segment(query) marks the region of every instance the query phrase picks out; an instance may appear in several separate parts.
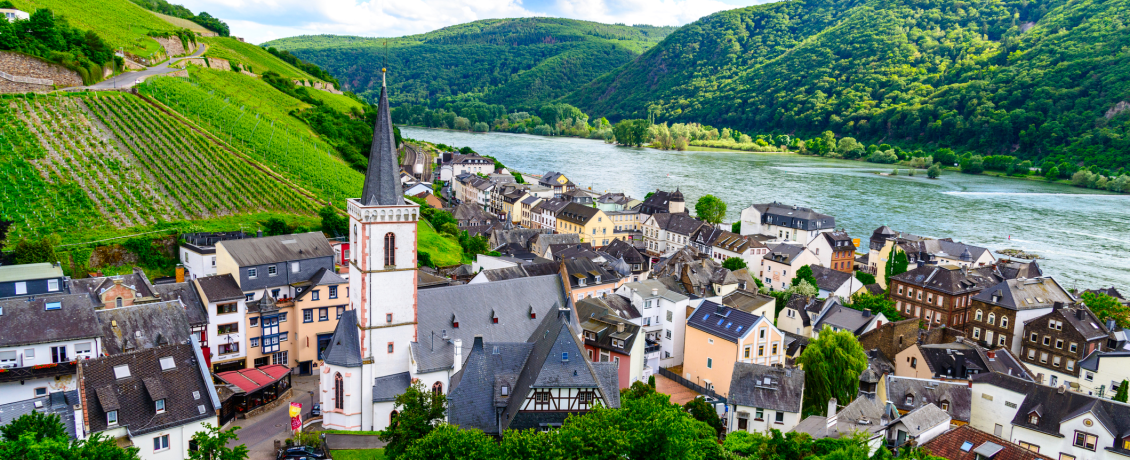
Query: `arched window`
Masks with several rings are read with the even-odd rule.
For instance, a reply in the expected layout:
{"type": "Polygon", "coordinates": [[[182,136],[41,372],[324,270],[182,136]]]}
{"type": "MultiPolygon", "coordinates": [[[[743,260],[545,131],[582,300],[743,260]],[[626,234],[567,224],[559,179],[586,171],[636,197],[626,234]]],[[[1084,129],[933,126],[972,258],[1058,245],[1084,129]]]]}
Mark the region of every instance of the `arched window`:
{"type": "Polygon", "coordinates": [[[335,377],[334,388],[335,399],[334,404],[335,409],[342,410],[344,409],[344,384],[342,375],[340,373],[336,373],[335,377]]]}
{"type": "Polygon", "coordinates": [[[390,427],[395,426],[397,422],[396,421],[398,415],[398,411],[394,410],[390,412],[390,427]]]}
{"type": "Polygon", "coordinates": [[[432,388],[433,394],[438,395],[442,395],[443,393],[443,384],[438,381],[433,384],[432,388]]]}
{"type": "Polygon", "coordinates": [[[980,309],[976,311],[975,316],[975,321],[981,321],[982,319],[982,312],[980,309]]]}
{"type": "Polygon", "coordinates": [[[392,232],[385,234],[384,243],[384,266],[395,266],[395,236],[392,232]]]}
{"type": "Polygon", "coordinates": [[[1001,318],[1000,325],[1003,328],[1007,328],[1008,326],[1008,319],[1006,316],[1002,316],[1001,318]]]}
{"type": "Polygon", "coordinates": [[[115,301],[116,307],[123,307],[123,298],[121,297],[117,297],[115,301]]]}
{"type": "Polygon", "coordinates": [[[992,325],[995,324],[995,315],[994,313],[990,313],[988,316],[988,324],[992,325]]]}

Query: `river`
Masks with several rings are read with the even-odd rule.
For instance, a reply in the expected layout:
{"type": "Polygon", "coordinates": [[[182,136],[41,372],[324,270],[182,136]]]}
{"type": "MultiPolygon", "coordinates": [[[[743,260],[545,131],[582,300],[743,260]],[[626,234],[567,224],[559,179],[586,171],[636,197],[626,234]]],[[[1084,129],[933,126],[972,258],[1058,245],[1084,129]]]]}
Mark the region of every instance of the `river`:
{"type": "Polygon", "coordinates": [[[776,201],[804,206],[835,217],[837,225],[847,230],[852,237],[861,239],[864,249],[872,232],[881,225],[923,236],[951,239],[996,250],[1012,248],[1040,255],[1039,265],[1067,288],[1089,289],[1113,285],[1130,293],[1130,195],[1112,194],[1058,184],[947,172],[939,179],[930,181],[920,169],[917,176],[883,176],[875,173],[892,171],[892,166],[787,154],[764,154],[718,151],[693,151],[677,152],[613,146],[593,140],[498,133],[473,133],[408,127],[400,127],[404,137],[461,147],[467,145],[479,153],[494,156],[508,167],[527,173],[561,172],[580,186],[599,192],[622,192],[641,200],[648,191],[682,189],[691,211],[698,197],[710,193],[728,204],[727,223],[738,220],[742,209],[754,203],[776,201]]]}

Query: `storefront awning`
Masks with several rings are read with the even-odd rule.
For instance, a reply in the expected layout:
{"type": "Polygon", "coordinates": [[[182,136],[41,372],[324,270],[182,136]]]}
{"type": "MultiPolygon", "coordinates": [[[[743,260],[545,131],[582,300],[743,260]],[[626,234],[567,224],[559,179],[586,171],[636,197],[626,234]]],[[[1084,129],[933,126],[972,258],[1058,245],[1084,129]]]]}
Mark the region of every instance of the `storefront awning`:
{"type": "Polygon", "coordinates": [[[220,379],[226,383],[234,385],[244,392],[249,394],[254,392],[280,380],[288,374],[290,370],[287,366],[279,365],[270,365],[251,369],[245,369],[223,372],[215,375],[220,379]]]}

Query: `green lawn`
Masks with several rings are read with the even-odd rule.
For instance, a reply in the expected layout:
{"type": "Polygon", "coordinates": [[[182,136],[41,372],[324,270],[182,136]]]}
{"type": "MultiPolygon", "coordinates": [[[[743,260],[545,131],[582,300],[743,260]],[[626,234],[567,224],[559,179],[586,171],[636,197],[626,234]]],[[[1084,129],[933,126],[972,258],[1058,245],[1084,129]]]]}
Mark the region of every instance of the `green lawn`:
{"type": "Polygon", "coordinates": [[[164,32],[176,30],[176,27],[128,0],[13,0],[13,4],[18,8],[29,12],[41,8],[47,8],[53,11],[57,17],[61,15],[73,26],[88,30],[93,30],[114,48],[124,47],[126,52],[146,59],[165,50],[147,34],[152,31],[164,32]]]}
{"type": "Polygon", "coordinates": [[[349,113],[353,108],[364,109],[361,103],[345,95],[339,95],[311,88],[307,88],[308,93],[315,99],[321,101],[327,106],[337,111],[344,113],[349,113]]]}
{"type": "Polygon", "coordinates": [[[207,37],[200,39],[209,46],[204,56],[226,59],[242,66],[250,65],[252,73],[261,74],[268,70],[272,70],[281,75],[289,78],[316,81],[321,81],[276,57],[257,45],[243,42],[233,38],[225,37],[207,37]]]}
{"type": "Polygon", "coordinates": [[[383,449],[362,449],[360,450],[332,450],[331,453],[334,460],[385,460],[383,449]]]}
{"type": "Polygon", "coordinates": [[[427,222],[421,221],[418,224],[418,251],[422,253],[426,253],[430,256],[433,263],[437,266],[449,266],[463,263],[463,254],[462,247],[454,239],[438,234],[427,222]]]}

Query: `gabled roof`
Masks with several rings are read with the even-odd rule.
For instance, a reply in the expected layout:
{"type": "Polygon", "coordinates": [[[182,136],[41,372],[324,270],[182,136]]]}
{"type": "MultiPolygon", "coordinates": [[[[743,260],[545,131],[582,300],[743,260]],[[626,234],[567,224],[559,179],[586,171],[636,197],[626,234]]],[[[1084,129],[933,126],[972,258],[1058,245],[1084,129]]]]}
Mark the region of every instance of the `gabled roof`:
{"type": "Polygon", "coordinates": [[[482,221],[494,220],[495,218],[486,213],[481,207],[474,203],[462,203],[452,208],[452,214],[454,219],[459,222],[465,222],[473,220],[482,221]]]}
{"type": "Polygon", "coordinates": [[[411,384],[412,379],[409,372],[401,372],[403,373],[394,374],[376,378],[372,389],[373,393],[373,402],[385,402],[395,400],[396,396],[403,393],[411,384]]]}
{"type": "Polygon", "coordinates": [[[209,316],[204,305],[192,283],[187,281],[179,283],[159,284],[153,286],[154,294],[159,298],[165,301],[178,301],[184,305],[187,319],[190,326],[200,326],[207,325],[209,321],[209,316]]]}
{"type": "Polygon", "coordinates": [[[829,307],[826,311],[813,326],[815,331],[819,331],[826,325],[853,332],[858,335],[882,313],[875,314],[870,312],[857,310],[837,303],[829,307]]]}
{"type": "Polygon", "coordinates": [[[618,282],[622,278],[619,274],[609,269],[586,258],[577,258],[563,261],[571,287],[582,287],[581,280],[585,282],[584,286],[591,286],[618,282]]]}
{"type": "Polygon", "coordinates": [[[760,248],[766,247],[764,244],[752,238],[727,231],[722,230],[720,234],[715,238],[712,245],[716,248],[732,252],[739,253],[743,252],[751,247],[760,248]]]}
{"type": "Polygon", "coordinates": [[[329,344],[324,351],[324,362],[328,364],[351,368],[360,367],[362,362],[358,329],[358,322],[355,310],[347,310],[342,313],[329,344]]]}
{"type": "Polygon", "coordinates": [[[107,355],[115,355],[125,352],[161,346],[187,343],[192,338],[191,329],[184,309],[178,301],[158,302],[98,310],[96,314],[102,330],[103,350],[107,355]]]}
{"type": "Polygon", "coordinates": [[[647,298],[651,297],[653,292],[658,296],[666,299],[672,302],[678,302],[688,300],[687,296],[683,294],[681,290],[672,290],[664,283],[658,279],[649,279],[636,282],[631,282],[623,285],[636,292],[642,297],[647,298]]]}
{"type": "Polygon", "coordinates": [[[1031,279],[1011,279],[1005,280],[991,287],[987,287],[973,297],[973,300],[1014,310],[1023,310],[1052,307],[1055,302],[1070,304],[1075,302],[1075,298],[1064,289],[1051,276],[1031,279]]]}
{"type": "Polygon", "coordinates": [[[716,227],[709,225],[703,225],[698,228],[691,236],[692,241],[697,244],[701,244],[707,246],[712,246],[722,237],[723,233],[730,233],[716,227]]]}
{"type": "Polygon", "coordinates": [[[933,290],[950,295],[962,295],[973,292],[978,292],[983,289],[996,285],[1004,279],[997,274],[993,267],[962,268],[950,265],[924,265],[892,277],[892,279],[911,285],[933,290]]]}
{"type": "Polygon", "coordinates": [[[78,390],[53,392],[45,396],[3,404],[0,404],[0,427],[4,426],[24,415],[34,412],[57,415],[67,434],[71,439],[76,439],[75,407],[79,407],[80,401],[78,390]]]}
{"type": "Polygon", "coordinates": [[[586,344],[623,354],[630,355],[635,341],[639,338],[641,327],[633,323],[629,322],[627,318],[622,317],[605,302],[601,298],[589,297],[577,302],[575,308],[577,315],[577,322],[583,330],[596,333],[596,340],[585,339],[586,344]],[[624,341],[624,346],[616,346],[612,343],[613,339],[624,341]],[[617,329],[623,324],[623,332],[617,329]],[[590,323],[597,327],[589,327],[590,323]]]}
{"type": "Polygon", "coordinates": [[[213,403],[214,392],[202,371],[202,366],[192,344],[179,344],[130,352],[108,357],[80,361],[80,373],[86,393],[81,395],[91,433],[107,430],[107,410],[117,410],[118,425],[127,428],[130,435],[135,436],[167,429],[197,421],[211,421],[214,425],[218,408],[213,403]],[[119,366],[128,366],[130,376],[118,379],[113,369],[119,366]],[[165,399],[165,412],[157,414],[154,398],[165,399]],[[174,367],[163,370],[160,360],[171,357],[174,367]]]}
{"type": "Polygon", "coordinates": [[[602,250],[613,257],[622,259],[629,264],[646,264],[648,261],[633,245],[623,240],[617,239],[612,241],[609,245],[603,247],[602,250]]]}
{"type": "Polygon", "coordinates": [[[461,369],[451,377],[450,390],[447,396],[447,413],[449,422],[464,429],[477,429],[489,434],[500,434],[497,412],[507,407],[511,398],[522,400],[524,396],[515,394],[515,384],[535,344],[526,342],[492,342],[484,343],[483,338],[476,336],[473,340],[467,352],[466,360],[461,369]],[[502,386],[507,386],[507,396],[502,395],[502,386]]]}
{"type": "Polygon", "coordinates": [[[804,371],[798,368],[785,368],[748,363],[735,362],[728,397],[729,404],[795,413],[800,413],[804,388],[804,371]]]}
{"type": "Polygon", "coordinates": [[[762,258],[769,260],[790,265],[792,265],[796,257],[800,255],[806,249],[802,246],[784,243],[769,247],[769,252],[762,258]]]}
{"type": "MultiPolygon", "coordinates": [[[[1071,391],[1062,391],[1057,388],[1042,385],[1030,384],[1023,391],[1012,390],[1026,395],[1011,423],[1017,427],[1021,427],[1061,437],[1072,433],[1061,433],[1061,425],[1088,412],[1094,415],[1097,424],[1092,430],[1106,430],[1116,437],[1123,437],[1130,434],[1130,406],[1109,400],[1071,391]],[[1034,411],[1039,415],[1037,424],[1032,424],[1029,416],[1034,411]]],[[[1121,449],[1120,445],[1113,446],[1100,446],[1100,448],[1113,449],[1126,456],[1130,452],[1121,449]]],[[[1000,386],[997,382],[984,382],[1000,386]]]]}
{"type": "Polygon", "coordinates": [[[926,405],[939,405],[943,402],[949,403],[948,413],[955,420],[966,422],[970,420],[972,395],[971,389],[966,382],[952,382],[887,375],[886,383],[888,399],[901,411],[910,411],[926,405]],[[907,400],[908,395],[913,397],[909,404],[907,400]]]}
{"type": "Polygon", "coordinates": [[[651,196],[646,198],[637,208],[643,213],[650,214],[667,213],[669,209],[669,204],[671,197],[671,193],[657,189],[651,196]]]}
{"type": "Polygon", "coordinates": [[[656,225],[662,230],[690,237],[696,231],[701,227],[710,225],[705,222],[690,216],[684,213],[672,213],[663,212],[652,215],[650,219],[654,219],[656,225]]]}
{"type": "Polygon", "coordinates": [[[325,257],[333,257],[335,253],[324,235],[320,232],[309,232],[307,233],[223,241],[217,243],[218,248],[222,247],[234,260],[239,267],[246,267],[325,257]]]}
{"type": "Polygon", "coordinates": [[[208,301],[213,303],[217,302],[244,299],[245,295],[231,274],[225,274],[194,279],[208,301]]]}
{"type": "Polygon", "coordinates": [[[89,296],[84,294],[63,294],[55,295],[34,296],[34,301],[29,297],[17,297],[0,300],[0,347],[11,347],[41,343],[47,343],[99,337],[102,333],[95,315],[95,306],[89,296]],[[58,309],[46,310],[48,305],[60,304],[58,309]]]}
{"type": "Polygon", "coordinates": [[[750,313],[770,303],[776,301],[774,297],[741,289],[737,289],[722,298],[722,304],[745,312],[750,313]]]}
{"type": "Polygon", "coordinates": [[[910,436],[916,437],[925,432],[944,424],[949,425],[952,419],[950,415],[944,410],[933,404],[924,404],[907,413],[901,417],[890,422],[887,426],[892,426],[901,422],[910,436]]]}
{"type": "Polygon", "coordinates": [[[386,90],[383,80],[378,102],[378,111],[375,123],[367,171],[365,177],[362,194],[359,202],[364,206],[383,206],[402,205],[406,203],[401,193],[399,177],[400,168],[397,159],[397,152],[386,90]]]}
{"type": "Polygon", "coordinates": [[[148,280],[143,273],[134,272],[128,274],[104,277],[99,277],[69,280],[71,294],[88,294],[95,303],[101,304],[101,294],[118,283],[136,292],[136,295],[140,297],[155,297],[148,280]]]}
{"type": "Polygon", "coordinates": [[[694,328],[720,338],[736,343],[738,339],[747,335],[755,324],[762,320],[763,316],[755,315],[710,301],[703,301],[687,321],[687,326],[694,328]]]}
{"type": "Polygon", "coordinates": [[[752,207],[758,210],[761,215],[761,222],[768,224],[806,230],[812,230],[835,227],[835,221],[834,217],[816,212],[809,208],[800,207],[795,205],[791,206],[776,202],[761,204],[753,204],[752,207]]]}
{"type": "Polygon", "coordinates": [[[1088,308],[1080,304],[1079,306],[1074,306],[1055,309],[1051,312],[1045,315],[1026,321],[1025,324],[1039,322],[1047,323],[1048,319],[1054,317],[1063,319],[1067,325],[1087,341],[1109,338],[1110,333],[1105,324],[1088,308]]]}
{"type": "Polygon", "coordinates": [[[793,294],[783,308],[797,311],[799,316],[802,320],[803,326],[808,327],[812,325],[812,318],[817,317],[822,310],[822,303],[814,297],[808,297],[798,294],[793,294]]]}
{"type": "Polygon", "coordinates": [[[600,212],[599,208],[588,206],[574,202],[570,202],[561,209],[557,214],[557,219],[560,220],[582,226],[586,225],[600,212]]]}
{"type": "Polygon", "coordinates": [[[834,292],[843,286],[853,278],[853,274],[817,265],[809,265],[817,282],[817,289],[834,292]]]}
{"type": "Polygon", "coordinates": [[[949,460],[977,460],[981,458],[990,458],[994,460],[1052,460],[1050,457],[1033,452],[1007,440],[979,430],[969,425],[963,425],[937,436],[921,446],[926,449],[933,455],[949,460]],[[1001,448],[994,455],[984,456],[978,452],[983,447],[994,449],[1001,448]]]}
{"type": "Polygon", "coordinates": [[[828,425],[827,416],[812,415],[804,419],[795,427],[793,431],[809,434],[813,439],[838,438],[849,436],[857,432],[866,433],[870,436],[881,436],[887,421],[881,404],[867,397],[858,397],[835,414],[835,423],[830,429],[828,425]]]}

